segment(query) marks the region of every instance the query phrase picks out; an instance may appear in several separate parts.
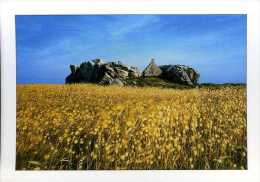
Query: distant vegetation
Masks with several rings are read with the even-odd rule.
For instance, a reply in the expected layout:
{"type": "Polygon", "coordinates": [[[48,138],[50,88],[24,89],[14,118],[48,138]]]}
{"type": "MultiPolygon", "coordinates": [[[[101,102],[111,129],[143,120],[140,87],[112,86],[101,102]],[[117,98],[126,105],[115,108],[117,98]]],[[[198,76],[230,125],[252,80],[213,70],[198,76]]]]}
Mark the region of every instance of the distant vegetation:
{"type": "Polygon", "coordinates": [[[130,86],[145,87],[150,86],[150,87],[169,88],[181,89],[200,88],[210,88],[214,89],[226,87],[245,87],[246,85],[247,84],[237,83],[226,83],[222,84],[208,83],[203,83],[195,85],[186,85],[175,83],[172,82],[165,79],[163,79],[159,77],[140,77],[138,78],[128,78],[126,81],[126,85],[130,86]]]}
{"type": "Polygon", "coordinates": [[[126,84],[129,86],[145,87],[149,86],[150,87],[170,88],[176,88],[181,89],[188,88],[192,88],[196,87],[192,85],[192,86],[180,84],[171,82],[164,79],[162,79],[158,77],[140,77],[138,78],[130,78],[126,80],[126,84]]]}
{"type": "Polygon", "coordinates": [[[198,85],[200,88],[204,87],[211,88],[215,88],[230,87],[246,87],[246,84],[244,83],[225,83],[221,84],[209,83],[202,83],[198,85]]]}

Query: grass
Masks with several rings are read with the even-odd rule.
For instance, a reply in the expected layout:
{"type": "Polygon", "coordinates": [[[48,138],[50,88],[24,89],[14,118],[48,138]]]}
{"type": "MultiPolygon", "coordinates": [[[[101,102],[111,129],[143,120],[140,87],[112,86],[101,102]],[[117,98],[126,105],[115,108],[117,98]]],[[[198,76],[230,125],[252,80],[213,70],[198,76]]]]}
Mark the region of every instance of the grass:
{"type": "Polygon", "coordinates": [[[129,86],[146,87],[153,87],[166,88],[183,89],[194,88],[194,86],[191,86],[179,84],[175,83],[162,79],[158,77],[141,77],[137,78],[128,78],[126,81],[127,85],[129,86]]]}
{"type": "MultiPolygon", "coordinates": [[[[163,89],[156,87],[132,87],[100,86],[88,84],[70,85],[17,85],[17,131],[16,154],[16,169],[21,170],[89,170],[98,169],[102,170],[127,169],[247,169],[246,106],[246,86],[223,86],[217,90],[207,87],[187,89],[163,89]]],[[[166,82],[152,78],[144,80],[147,85],[151,82],[154,84],[166,84],[166,82]]]]}
{"type": "Polygon", "coordinates": [[[189,89],[198,87],[199,88],[219,89],[227,87],[243,87],[247,86],[245,84],[237,83],[225,83],[221,84],[209,83],[202,83],[195,85],[192,86],[175,83],[169,81],[161,78],[159,77],[140,77],[138,78],[130,78],[126,79],[126,82],[127,86],[146,87],[153,87],[164,88],[183,89],[189,89]]]}

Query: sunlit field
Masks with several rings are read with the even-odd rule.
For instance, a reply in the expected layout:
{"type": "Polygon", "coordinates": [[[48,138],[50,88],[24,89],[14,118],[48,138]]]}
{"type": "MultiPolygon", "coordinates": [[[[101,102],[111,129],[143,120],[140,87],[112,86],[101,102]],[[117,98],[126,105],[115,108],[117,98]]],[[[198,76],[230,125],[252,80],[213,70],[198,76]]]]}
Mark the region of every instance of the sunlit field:
{"type": "Polygon", "coordinates": [[[83,85],[17,85],[17,125],[16,168],[20,170],[29,169],[55,170],[98,169],[104,170],[125,169],[247,169],[246,122],[246,88],[242,86],[227,86],[216,89],[204,88],[183,89],[139,88],[108,86],[101,86],[87,84],[83,85]]]}

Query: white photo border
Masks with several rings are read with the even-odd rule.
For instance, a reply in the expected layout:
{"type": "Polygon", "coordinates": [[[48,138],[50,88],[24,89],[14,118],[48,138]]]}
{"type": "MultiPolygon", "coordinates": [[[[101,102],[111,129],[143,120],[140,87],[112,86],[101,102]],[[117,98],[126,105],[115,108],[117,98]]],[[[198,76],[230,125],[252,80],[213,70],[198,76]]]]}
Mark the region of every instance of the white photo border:
{"type": "Polygon", "coordinates": [[[1,159],[0,163],[1,177],[1,181],[6,182],[54,182],[58,181],[69,182],[77,180],[77,182],[86,181],[111,181],[115,182],[128,181],[161,181],[165,182],[176,181],[193,181],[208,182],[231,181],[242,182],[246,181],[255,182],[260,182],[260,78],[260,1],[220,1],[216,0],[200,1],[186,1],[188,0],[176,1],[144,0],[136,1],[127,0],[121,1],[109,1],[77,2],[20,2],[2,3],[0,7],[1,19],[0,23],[1,39],[1,130],[1,159]],[[64,15],[67,14],[74,15],[87,14],[247,14],[247,120],[248,166],[248,170],[147,170],[149,171],[140,170],[126,171],[128,170],[110,171],[15,171],[16,127],[16,56],[15,23],[15,15],[64,15]]]}

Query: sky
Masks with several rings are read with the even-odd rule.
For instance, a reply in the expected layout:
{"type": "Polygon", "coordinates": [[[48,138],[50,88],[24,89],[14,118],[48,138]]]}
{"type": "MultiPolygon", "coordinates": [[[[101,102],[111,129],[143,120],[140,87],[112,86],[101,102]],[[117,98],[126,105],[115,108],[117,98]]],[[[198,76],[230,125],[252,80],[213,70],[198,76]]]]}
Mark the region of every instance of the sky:
{"type": "Polygon", "coordinates": [[[149,63],[151,58],[155,58],[156,65],[173,64],[181,64],[193,67],[200,73],[199,83],[246,83],[246,15],[55,15],[16,15],[16,52],[17,84],[36,83],[45,83],[64,84],[66,76],[70,74],[69,64],[73,64],[78,65],[82,62],[98,58],[108,61],[120,61],[131,66],[136,66],[142,71],[149,63]]]}

